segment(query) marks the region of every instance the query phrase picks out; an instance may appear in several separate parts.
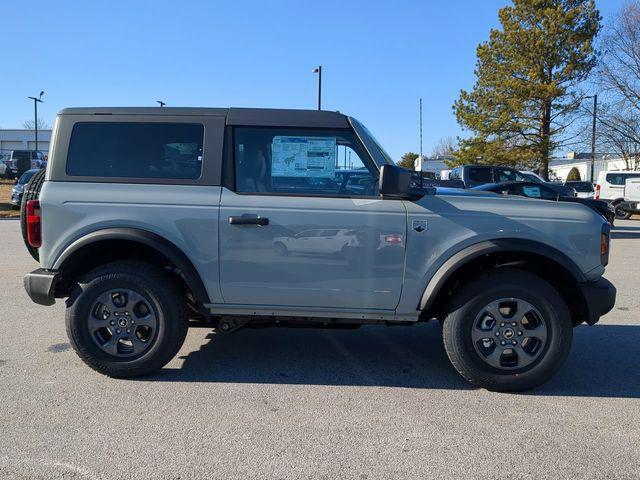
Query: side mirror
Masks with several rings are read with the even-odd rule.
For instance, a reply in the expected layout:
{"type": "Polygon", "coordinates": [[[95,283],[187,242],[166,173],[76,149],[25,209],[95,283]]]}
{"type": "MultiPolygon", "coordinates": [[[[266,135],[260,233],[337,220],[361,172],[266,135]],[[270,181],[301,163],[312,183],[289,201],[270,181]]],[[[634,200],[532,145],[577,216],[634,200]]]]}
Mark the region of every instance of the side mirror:
{"type": "Polygon", "coordinates": [[[419,172],[415,172],[395,165],[386,164],[381,167],[380,173],[379,186],[380,193],[383,197],[410,200],[415,200],[427,195],[431,195],[435,194],[435,188],[428,186],[422,187],[421,177],[419,172]]]}
{"type": "Polygon", "coordinates": [[[381,167],[379,182],[379,188],[380,194],[384,197],[403,199],[407,199],[412,198],[412,191],[411,187],[412,171],[393,165],[386,164],[381,167]]]}

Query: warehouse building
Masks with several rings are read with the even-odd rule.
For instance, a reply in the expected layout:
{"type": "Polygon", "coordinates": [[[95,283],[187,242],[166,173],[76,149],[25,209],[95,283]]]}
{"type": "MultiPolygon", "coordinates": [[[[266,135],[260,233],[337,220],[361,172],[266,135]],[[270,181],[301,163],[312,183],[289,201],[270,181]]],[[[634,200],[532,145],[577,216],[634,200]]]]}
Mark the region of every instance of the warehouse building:
{"type": "MultiPolygon", "coordinates": [[[[0,129],[0,156],[7,154],[13,150],[35,150],[35,134],[34,130],[16,129],[0,129]]],[[[46,129],[44,130],[38,130],[38,150],[47,155],[49,150],[52,129],[46,129]]]]}

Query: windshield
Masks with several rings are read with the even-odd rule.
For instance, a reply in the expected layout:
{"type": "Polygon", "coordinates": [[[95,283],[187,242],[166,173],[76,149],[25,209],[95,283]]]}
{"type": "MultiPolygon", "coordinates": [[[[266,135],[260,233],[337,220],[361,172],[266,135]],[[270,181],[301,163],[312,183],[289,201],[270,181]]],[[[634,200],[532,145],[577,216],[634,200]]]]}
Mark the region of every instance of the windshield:
{"type": "Polygon", "coordinates": [[[38,170],[30,170],[26,172],[20,177],[19,182],[21,184],[26,184],[36,172],[38,170]]]}
{"type": "Polygon", "coordinates": [[[543,183],[543,182],[538,176],[531,173],[520,172],[520,174],[526,178],[528,180],[537,183],[543,183]]]}
{"type": "Polygon", "coordinates": [[[366,127],[353,117],[349,117],[350,122],[357,134],[360,138],[369,152],[374,158],[374,160],[378,166],[385,164],[395,165],[391,157],[366,127]]]}
{"type": "Polygon", "coordinates": [[[12,158],[16,160],[23,159],[30,159],[30,152],[28,151],[13,151],[12,158]]]}

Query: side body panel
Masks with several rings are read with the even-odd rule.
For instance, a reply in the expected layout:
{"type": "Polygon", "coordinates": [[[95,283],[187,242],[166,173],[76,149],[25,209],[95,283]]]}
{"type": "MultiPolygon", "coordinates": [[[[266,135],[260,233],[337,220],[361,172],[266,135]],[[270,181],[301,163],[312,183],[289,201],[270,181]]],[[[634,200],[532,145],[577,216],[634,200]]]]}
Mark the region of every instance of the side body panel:
{"type": "Polygon", "coordinates": [[[406,202],[408,214],[407,265],[401,302],[398,307],[398,314],[414,311],[420,303],[422,295],[429,281],[448,258],[472,245],[494,239],[522,239],[539,243],[561,252],[574,262],[590,281],[602,276],[604,269],[600,262],[599,239],[601,226],[604,222],[594,211],[580,204],[490,195],[470,195],[445,195],[427,196],[416,202],[406,202]],[[426,221],[427,228],[419,234],[412,227],[415,221],[426,221]]]}
{"type": "Polygon", "coordinates": [[[221,300],[218,277],[218,228],[219,202],[221,187],[211,186],[163,185],[144,185],[107,183],[103,184],[76,182],[45,182],[41,195],[41,204],[43,224],[43,245],[40,250],[41,267],[54,269],[57,260],[65,249],[75,241],[92,232],[111,227],[126,227],[140,229],[157,234],[176,245],[189,259],[200,274],[210,299],[215,302],[221,300]]]}
{"type": "Polygon", "coordinates": [[[220,220],[220,273],[222,294],[225,302],[231,304],[284,306],[313,308],[394,310],[400,300],[405,257],[406,211],[403,202],[395,200],[262,195],[239,195],[225,188],[222,193],[220,220]],[[229,216],[256,215],[270,219],[266,226],[229,224],[229,216]]]}

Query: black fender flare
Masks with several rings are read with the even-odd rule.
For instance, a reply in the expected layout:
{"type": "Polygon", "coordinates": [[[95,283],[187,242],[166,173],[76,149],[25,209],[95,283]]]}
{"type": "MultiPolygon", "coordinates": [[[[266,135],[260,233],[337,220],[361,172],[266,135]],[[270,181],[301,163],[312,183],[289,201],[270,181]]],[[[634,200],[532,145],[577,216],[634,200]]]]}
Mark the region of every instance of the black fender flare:
{"type": "Polygon", "coordinates": [[[164,256],[179,270],[197,302],[201,304],[206,304],[210,303],[207,291],[200,275],[191,261],[181,249],[173,243],[159,235],[143,229],[130,227],[117,227],[115,228],[106,228],[94,231],[79,238],[66,247],[56,260],[52,269],[57,270],[62,268],[67,260],[71,258],[75,252],[94,243],[109,240],[127,240],[145,245],[155,250],[164,256]]]}
{"type": "Polygon", "coordinates": [[[430,278],[424,291],[419,306],[419,310],[423,311],[430,308],[448,279],[461,267],[473,260],[483,255],[501,252],[522,252],[544,256],[562,266],[575,278],[576,282],[586,282],[587,280],[581,269],[565,254],[553,247],[536,241],[516,238],[506,238],[480,242],[466,247],[454,254],[438,268],[434,275],[430,278]]]}

